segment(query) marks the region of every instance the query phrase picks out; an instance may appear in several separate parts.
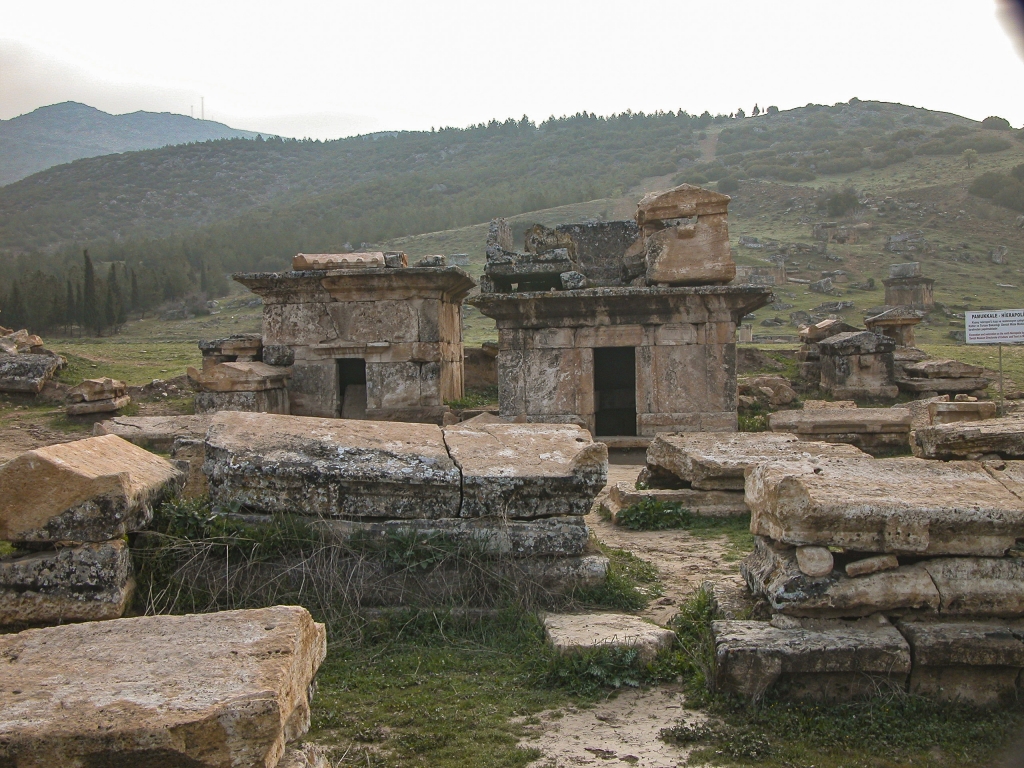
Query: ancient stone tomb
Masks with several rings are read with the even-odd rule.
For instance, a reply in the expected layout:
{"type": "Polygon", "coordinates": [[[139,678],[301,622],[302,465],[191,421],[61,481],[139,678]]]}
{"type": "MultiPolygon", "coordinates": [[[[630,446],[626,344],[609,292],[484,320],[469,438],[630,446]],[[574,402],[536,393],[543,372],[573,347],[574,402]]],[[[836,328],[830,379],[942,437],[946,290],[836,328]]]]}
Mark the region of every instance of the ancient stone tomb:
{"type": "Polygon", "coordinates": [[[271,412],[310,416],[440,423],[447,408],[443,403],[463,396],[462,301],[475,284],[467,273],[456,267],[444,267],[444,257],[429,257],[409,268],[405,254],[364,254],[298,254],[291,272],[238,274],[234,278],[263,299],[263,334],[241,358],[231,338],[204,350],[204,370],[195,374],[201,390],[196,410],[232,410],[271,412]]]}
{"type": "Polygon", "coordinates": [[[538,225],[527,232],[524,252],[513,251],[511,229],[505,220],[492,221],[487,246],[487,263],[480,296],[470,302],[497,321],[499,336],[498,371],[501,416],[531,421],[577,423],[599,436],[652,436],[658,432],[729,431],[736,430],[736,328],[743,316],[767,303],[772,293],[766,287],[726,285],[736,276],[729,248],[726,214],[729,197],[687,185],[645,197],[638,206],[636,221],[565,225],[549,230],[538,225]]]}

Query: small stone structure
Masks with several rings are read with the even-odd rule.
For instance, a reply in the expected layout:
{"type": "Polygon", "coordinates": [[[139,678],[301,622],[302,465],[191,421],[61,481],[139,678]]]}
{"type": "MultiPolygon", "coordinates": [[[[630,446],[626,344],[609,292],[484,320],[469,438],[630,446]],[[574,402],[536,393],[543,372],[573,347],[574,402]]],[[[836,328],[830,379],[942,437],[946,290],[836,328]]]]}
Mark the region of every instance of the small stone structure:
{"type": "MultiPolygon", "coordinates": [[[[226,412],[216,415],[205,439],[205,468],[212,502],[221,505],[240,504],[253,513],[299,515],[338,541],[418,537],[456,547],[495,561],[495,568],[523,575],[547,589],[561,591],[604,581],[608,560],[592,548],[584,518],[607,479],[607,448],[575,425],[466,422],[443,430],[433,424],[402,424],[226,412]]],[[[417,584],[404,586],[435,598],[462,578],[456,573],[448,585],[439,585],[422,573],[417,584]]],[[[403,597],[386,591],[368,598],[386,603],[403,597]]],[[[483,578],[478,569],[467,575],[471,580],[483,578]]]]}
{"type": "Polygon", "coordinates": [[[798,332],[801,345],[796,354],[796,358],[799,363],[799,375],[804,381],[814,385],[820,384],[821,372],[821,358],[818,343],[828,338],[842,333],[857,332],[859,329],[844,322],[841,318],[831,317],[815,324],[801,327],[798,332]]]}
{"type": "Polygon", "coordinates": [[[0,658],[4,658],[4,685],[0,691],[0,763],[11,766],[146,766],[150,768],[225,768],[229,766],[327,768],[320,751],[293,744],[310,726],[310,699],[315,675],[326,654],[326,631],[304,608],[291,605],[180,616],[159,615],[30,630],[0,636],[0,658]]]}
{"type": "Polygon", "coordinates": [[[883,280],[885,288],[885,304],[890,307],[908,306],[914,309],[928,312],[934,308],[934,279],[922,276],[919,261],[910,263],[890,265],[889,277],[883,280]]]}
{"type": "Polygon", "coordinates": [[[486,275],[479,296],[469,302],[497,321],[499,337],[498,382],[501,416],[529,421],[576,423],[603,437],[651,437],[662,431],[736,431],[736,329],[744,315],[768,303],[772,294],[766,287],[725,285],[736,275],[728,243],[727,196],[685,185],[668,192],[648,195],[639,204],[635,221],[568,225],[552,230],[535,227],[527,233],[524,253],[512,251],[511,230],[504,220],[493,221],[488,235],[486,275]]]}
{"type": "Polygon", "coordinates": [[[897,347],[915,347],[914,327],[922,321],[923,313],[910,307],[895,307],[865,319],[865,326],[867,330],[889,337],[895,342],[897,347]]]}
{"type": "Polygon", "coordinates": [[[86,415],[96,413],[110,413],[115,412],[129,405],[131,400],[124,382],[106,377],[99,379],[86,379],[68,392],[66,412],[69,416],[86,415]]]}
{"type": "Polygon", "coordinates": [[[840,333],[818,342],[821,369],[820,388],[836,399],[871,398],[896,398],[900,392],[895,382],[894,352],[896,345],[891,338],[867,331],[840,333]]]}
{"type": "Polygon", "coordinates": [[[255,408],[246,410],[274,410],[295,415],[441,423],[449,401],[464,396],[461,302],[475,285],[469,275],[457,267],[444,267],[444,257],[426,257],[419,266],[408,267],[405,253],[298,255],[292,272],[238,274],[233,277],[263,299],[262,364],[280,367],[288,377],[281,391],[287,395],[287,409],[255,408]]]}
{"type": "Polygon", "coordinates": [[[0,625],[33,625],[116,618],[123,614],[133,591],[132,569],[125,534],[142,529],[151,519],[153,506],[181,486],[185,475],[168,462],[112,434],[28,451],[0,467],[0,539],[14,544],[16,552],[0,559],[0,625]]]}

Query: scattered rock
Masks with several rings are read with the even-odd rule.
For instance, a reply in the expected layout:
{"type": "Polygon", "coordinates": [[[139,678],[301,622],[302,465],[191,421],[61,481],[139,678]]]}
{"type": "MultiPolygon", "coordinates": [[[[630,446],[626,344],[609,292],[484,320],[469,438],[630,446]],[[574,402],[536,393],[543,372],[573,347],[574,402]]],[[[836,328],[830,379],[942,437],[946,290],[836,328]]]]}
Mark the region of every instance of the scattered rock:
{"type": "Polygon", "coordinates": [[[845,567],[846,575],[852,578],[895,569],[899,567],[899,562],[895,555],[879,555],[866,558],[849,563],[845,567]]]}
{"type": "Polygon", "coordinates": [[[826,547],[814,546],[796,547],[796,558],[799,570],[804,574],[810,577],[815,578],[826,576],[833,571],[834,561],[832,554],[826,547]]]}

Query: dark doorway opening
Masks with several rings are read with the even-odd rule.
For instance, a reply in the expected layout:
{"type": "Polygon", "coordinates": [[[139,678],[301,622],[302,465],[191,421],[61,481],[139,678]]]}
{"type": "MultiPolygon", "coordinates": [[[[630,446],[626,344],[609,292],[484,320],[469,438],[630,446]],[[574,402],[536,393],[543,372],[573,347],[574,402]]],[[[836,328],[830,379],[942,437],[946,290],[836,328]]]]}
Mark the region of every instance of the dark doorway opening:
{"type": "Polygon", "coordinates": [[[366,377],[366,364],[364,359],[358,358],[343,358],[337,360],[339,388],[340,417],[347,419],[365,419],[367,406],[366,377]]]}
{"type": "Polygon", "coordinates": [[[636,436],[636,372],[635,349],[631,347],[594,348],[595,433],[600,436],[636,436]]]}

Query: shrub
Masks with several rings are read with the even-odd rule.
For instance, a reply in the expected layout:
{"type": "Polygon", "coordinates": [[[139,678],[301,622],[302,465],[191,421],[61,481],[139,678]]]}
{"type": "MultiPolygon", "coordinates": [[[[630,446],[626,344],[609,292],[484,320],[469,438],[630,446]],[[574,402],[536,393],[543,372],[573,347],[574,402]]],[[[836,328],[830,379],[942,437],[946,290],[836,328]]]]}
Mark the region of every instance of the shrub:
{"type": "Polygon", "coordinates": [[[717,184],[717,188],[719,192],[726,194],[737,191],[739,188],[739,180],[734,177],[726,177],[718,180],[717,184]]]}
{"type": "Polygon", "coordinates": [[[972,183],[969,188],[969,192],[974,195],[988,199],[992,199],[1008,185],[1012,180],[1010,177],[1004,174],[990,171],[980,174],[972,183]]]}
{"type": "Polygon", "coordinates": [[[766,113],[769,116],[778,114],[780,109],[776,106],[772,105],[767,108],[766,113]]]}
{"type": "Polygon", "coordinates": [[[828,196],[825,201],[827,213],[832,217],[839,217],[858,208],[860,204],[856,191],[852,188],[848,187],[840,191],[835,192],[828,196]]]}
{"type": "Polygon", "coordinates": [[[994,130],[1011,130],[1011,126],[1008,120],[997,116],[988,116],[981,122],[981,126],[983,129],[994,130]]]}

